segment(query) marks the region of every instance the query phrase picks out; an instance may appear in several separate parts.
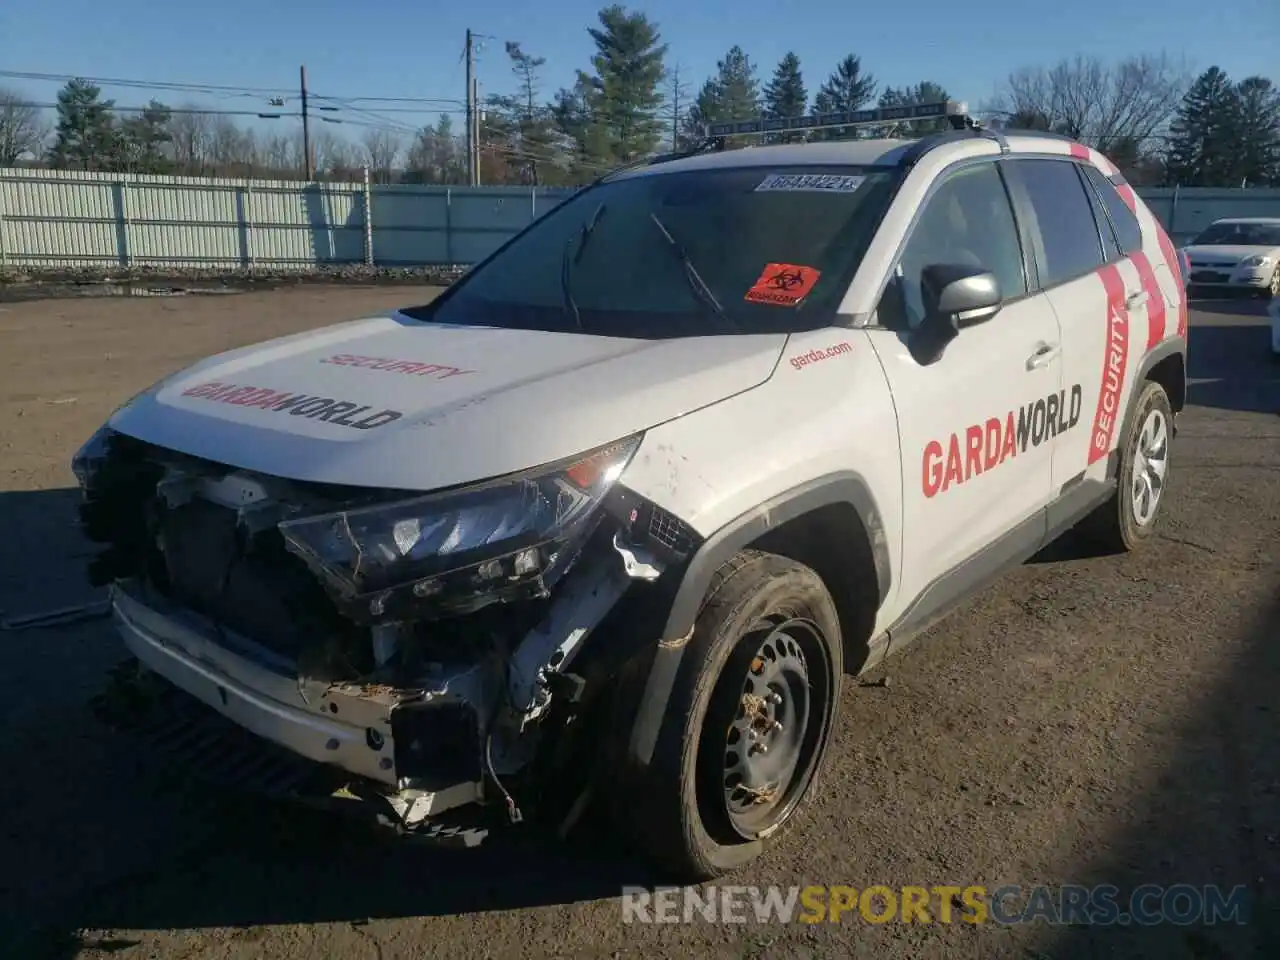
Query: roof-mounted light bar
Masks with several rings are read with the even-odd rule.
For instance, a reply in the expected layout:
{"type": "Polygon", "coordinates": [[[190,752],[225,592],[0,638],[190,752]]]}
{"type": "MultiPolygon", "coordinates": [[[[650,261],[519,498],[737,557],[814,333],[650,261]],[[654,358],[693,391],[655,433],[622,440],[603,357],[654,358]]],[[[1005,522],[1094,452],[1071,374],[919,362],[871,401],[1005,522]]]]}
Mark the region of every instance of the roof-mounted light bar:
{"type": "Polygon", "coordinates": [[[704,125],[705,135],[709,138],[745,135],[754,135],[821,128],[825,129],[870,126],[913,120],[948,119],[954,127],[960,129],[973,125],[968,116],[967,102],[946,101],[934,103],[807,115],[787,118],[758,118],[750,120],[720,122],[704,125]]]}

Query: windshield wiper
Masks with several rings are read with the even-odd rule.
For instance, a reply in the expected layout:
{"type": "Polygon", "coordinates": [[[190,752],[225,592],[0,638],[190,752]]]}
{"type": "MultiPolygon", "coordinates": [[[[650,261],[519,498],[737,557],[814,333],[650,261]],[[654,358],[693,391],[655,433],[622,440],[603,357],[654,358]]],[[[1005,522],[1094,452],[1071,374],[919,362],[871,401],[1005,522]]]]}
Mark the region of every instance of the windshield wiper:
{"type": "Polygon", "coordinates": [[[586,246],[588,240],[594,231],[607,206],[603,202],[598,205],[591,218],[581,229],[578,251],[574,259],[575,266],[580,261],[586,246]]]}
{"type": "Polygon", "coordinates": [[[577,331],[582,332],[580,312],[572,293],[571,274],[572,267],[580,261],[588,241],[605,209],[605,203],[600,203],[589,221],[583,225],[579,234],[577,252],[573,253],[573,236],[567,240],[562,254],[561,277],[562,298],[565,310],[573,317],[577,331]]]}
{"type": "Polygon", "coordinates": [[[562,299],[565,311],[572,317],[578,332],[582,331],[580,311],[572,294],[570,276],[573,259],[572,255],[573,241],[572,236],[566,243],[562,254],[561,278],[562,299]]]}
{"type": "Polygon", "coordinates": [[[670,246],[681,260],[687,281],[696,299],[709,308],[721,327],[733,333],[740,332],[737,326],[727,314],[710,288],[697,270],[691,259],[656,214],[650,213],[651,218],[670,246]]]}

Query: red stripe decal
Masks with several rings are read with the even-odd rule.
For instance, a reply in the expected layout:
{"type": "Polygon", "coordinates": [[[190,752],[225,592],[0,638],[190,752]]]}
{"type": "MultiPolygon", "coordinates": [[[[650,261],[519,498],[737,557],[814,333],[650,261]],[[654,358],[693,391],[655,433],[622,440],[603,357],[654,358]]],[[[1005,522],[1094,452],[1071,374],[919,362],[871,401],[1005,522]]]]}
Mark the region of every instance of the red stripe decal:
{"type": "Polygon", "coordinates": [[[1091,161],[1089,149],[1085,146],[1073,142],[1070,146],[1070,154],[1073,158],[1082,160],[1091,161]]]}
{"type": "Polygon", "coordinates": [[[1162,255],[1175,280],[1178,300],[1177,331],[1177,336],[1186,338],[1189,317],[1185,286],[1181,281],[1182,273],[1177,254],[1169,237],[1161,225],[1157,220],[1155,228],[1162,255]]]}
{"type": "Polygon", "coordinates": [[[1138,250],[1133,253],[1131,258],[1137,269],[1142,287],[1147,294],[1148,329],[1147,350],[1152,349],[1164,339],[1165,334],[1166,312],[1164,296],[1160,288],[1150,261],[1144,251],[1138,250]]]}
{"type": "Polygon", "coordinates": [[[1092,465],[1110,453],[1120,413],[1120,399],[1127,364],[1129,340],[1128,317],[1125,307],[1125,288],[1116,265],[1110,265],[1099,271],[1106,292],[1107,302],[1106,322],[1107,332],[1098,402],[1093,423],[1088,463],[1092,465]]]}
{"type": "Polygon", "coordinates": [[[1137,209],[1136,195],[1132,187],[1126,183],[1116,184],[1116,188],[1122,200],[1130,210],[1136,213],[1137,209]]]}

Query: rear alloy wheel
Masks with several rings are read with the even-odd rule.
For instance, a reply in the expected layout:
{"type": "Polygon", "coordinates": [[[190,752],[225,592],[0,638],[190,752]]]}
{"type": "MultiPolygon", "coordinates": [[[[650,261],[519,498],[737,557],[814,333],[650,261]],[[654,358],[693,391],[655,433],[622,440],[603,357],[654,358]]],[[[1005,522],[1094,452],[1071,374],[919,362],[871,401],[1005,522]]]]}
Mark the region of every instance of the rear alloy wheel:
{"type": "Polygon", "coordinates": [[[1168,396],[1160,384],[1148,381],[1142,384],[1129,432],[1122,443],[1117,488],[1111,499],[1085,521],[1084,530],[1103,545],[1117,551],[1131,551],[1153,534],[1165,497],[1170,471],[1174,418],[1168,396]]]}
{"type": "Polygon", "coordinates": [[[725,874],[755,859],[773,844],[814,790],[835,723],[843,664],[840,627],[834,604],[821,578],[809,567],[777,555],[747,549],[717,571],[683,655],[662,718],[650,766],[638,779],[629,781],[612,806],[616,817],[642,852],[683,882],[697,882],[725,874]]]}

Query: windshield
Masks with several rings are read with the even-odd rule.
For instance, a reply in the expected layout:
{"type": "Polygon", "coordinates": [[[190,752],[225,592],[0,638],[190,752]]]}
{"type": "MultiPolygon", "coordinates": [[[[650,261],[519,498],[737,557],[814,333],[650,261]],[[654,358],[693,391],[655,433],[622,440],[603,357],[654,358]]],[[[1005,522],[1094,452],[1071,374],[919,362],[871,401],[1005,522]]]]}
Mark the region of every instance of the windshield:
{"type": "Polygon", "coordinates": [[[404,311],[409,316],[433,322],[643,338],[794,331],[829,324],[889,201],[899,171],[885,167],[756,166],[623,177],[583,191],[552,210],[432,304],[404,311]]]}
{"type": "Polygon", "coordinates": [[[1215,223],[1202,232],[1193,242],[1194,245],[1234,245],[1257,246],[1280,246],[1280,223],[1215,223]]]}

